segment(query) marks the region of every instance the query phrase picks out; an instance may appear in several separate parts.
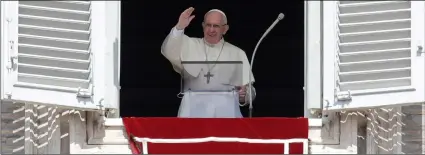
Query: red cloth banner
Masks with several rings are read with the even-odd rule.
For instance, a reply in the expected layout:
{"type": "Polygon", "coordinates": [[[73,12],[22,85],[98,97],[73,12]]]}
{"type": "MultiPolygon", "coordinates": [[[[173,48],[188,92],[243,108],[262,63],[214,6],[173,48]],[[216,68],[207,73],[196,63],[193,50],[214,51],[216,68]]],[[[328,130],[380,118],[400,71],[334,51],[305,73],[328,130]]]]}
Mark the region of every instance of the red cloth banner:
{"type": "MultiPolygon", "coordinates": [[[[142,138],[167,139],[201,138],[212,137],[242,138],[257,139],[277,139],[308,138],[308,118],[151,118],[127,117],[122,119],[129,138],[130,146],[133,154],[140,154],[139,146],[141,148],[140,143],[134,141],[131,137],[133,136],[142,138]]],[[[164,144],[158,143],[148,143],[148,154],[283,154],[284,144],[264,144],[252,143],[230,142],[205,142],[203,143],[168,143],[164,144]]],[[[289,154],[303,154],[303,143],[291,143],[289,154]]]]}

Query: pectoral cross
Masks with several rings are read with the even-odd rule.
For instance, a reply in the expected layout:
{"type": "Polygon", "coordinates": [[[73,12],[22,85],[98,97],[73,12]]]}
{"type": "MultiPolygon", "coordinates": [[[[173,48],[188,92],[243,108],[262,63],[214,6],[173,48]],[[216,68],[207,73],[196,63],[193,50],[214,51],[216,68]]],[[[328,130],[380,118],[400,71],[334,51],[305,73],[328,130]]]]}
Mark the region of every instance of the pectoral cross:
{"type": "Polygon", "coordinates": [[[210,81],[210,77],[211,77],[215,76],[209,72],[208,71],[206,75],[203,76],[207,78],[207,83],[208,85],[210,81]]]}

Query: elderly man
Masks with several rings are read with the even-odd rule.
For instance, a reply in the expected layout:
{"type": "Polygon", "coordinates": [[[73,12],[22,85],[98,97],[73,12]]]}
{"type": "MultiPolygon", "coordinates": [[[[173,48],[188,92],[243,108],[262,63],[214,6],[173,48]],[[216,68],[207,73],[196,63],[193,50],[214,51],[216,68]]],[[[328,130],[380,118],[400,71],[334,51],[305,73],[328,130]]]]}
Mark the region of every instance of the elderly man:
{"type": "MultiPolygon", "coordinates": [[[[244,51],[237,47],[225,41],[223,37],[229,29],[225,13],[216,9],[211,10],[206,13],[202,25],[204,34],[204,38],[197,38],[189,37],[184,34],[184,30],[195,17],[192,13],[195,9],[192,6],[181,13],[177,24],[163,42],[161,53],[170,61],[175,71],[181,74],[184,94],[177,117],[206,118],[218,117],[225,118],[238,118],[242,117],[239,106],[248,104],[250,97],[248,83],[254,81],[249,62],[244,51]]],[[[255,90],[252,86],[252,97],[255,98],[255,90]]]]}

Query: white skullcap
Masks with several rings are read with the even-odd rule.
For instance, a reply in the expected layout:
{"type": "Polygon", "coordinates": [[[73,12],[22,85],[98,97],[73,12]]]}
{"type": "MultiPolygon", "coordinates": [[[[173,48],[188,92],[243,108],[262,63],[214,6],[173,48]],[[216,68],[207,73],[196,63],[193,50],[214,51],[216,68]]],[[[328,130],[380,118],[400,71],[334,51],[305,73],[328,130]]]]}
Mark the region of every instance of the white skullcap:
{"type": "Polygon", "coordinates": [[[227,17],[224,12],[218,9],[213,9],[209,11],[205,14],[207,14],[211,12],[218,12],[222,14],[226,19],[227,17]]]}
{"type": "Polygon", "coordinates": [[[218,9],[212,9],[206,13],[204,17],[205,19],[206,15],[207,15],[211,12],[217,12],[223,15],[223,19],[225,24],[227,24],[227,18],[226,14],[222,11],[218,9]]]}

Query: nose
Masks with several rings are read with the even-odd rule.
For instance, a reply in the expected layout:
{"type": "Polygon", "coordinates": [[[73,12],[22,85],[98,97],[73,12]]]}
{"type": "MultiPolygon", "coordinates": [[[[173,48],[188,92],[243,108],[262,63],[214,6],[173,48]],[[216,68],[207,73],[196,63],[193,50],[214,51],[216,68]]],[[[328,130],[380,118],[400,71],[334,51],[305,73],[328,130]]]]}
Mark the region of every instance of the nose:
{"type": "Polygon", "coordinates": [[[207,29],[208,34],[209,33],[215,33],[216,31],[216,29],[209,27],[207,29]]]}

